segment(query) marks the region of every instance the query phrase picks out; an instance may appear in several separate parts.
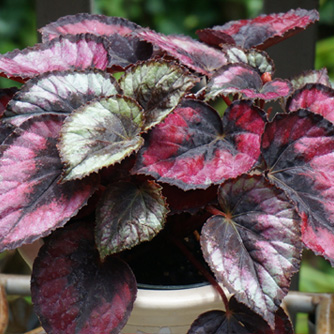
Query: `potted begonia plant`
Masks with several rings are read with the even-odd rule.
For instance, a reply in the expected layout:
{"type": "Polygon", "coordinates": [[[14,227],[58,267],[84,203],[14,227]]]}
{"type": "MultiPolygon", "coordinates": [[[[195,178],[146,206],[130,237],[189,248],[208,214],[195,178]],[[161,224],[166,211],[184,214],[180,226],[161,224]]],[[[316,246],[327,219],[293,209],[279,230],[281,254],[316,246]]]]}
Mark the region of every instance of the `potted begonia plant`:
{"type": "MultiPolygon", "coordinates": [[[[291,276],[299,270],[302,250],[305,246],[334,264],[334,126],[334,93],[325,70],[305,72],[290,80],[274,78],[274,64],[264,49],[304,29],[319,19],[316,10],[298,9],[283,13],[260,16],[254,19],[234,21],[213,28],[198,31],[199,40],[180,35],[164,35],[121,18],[84,14],[63,17],[41,29],[42,42],[23,50],[15,50],[0,56],[0,75],[24,83],[20,89],[1,90],[0,221],[0,250],[15,249],[43,238],[43,244],[34,262],[31,282],[32,300],[42,325],[47,333],[119,333],[128,321],[137,295],[137,283],[152,284],[152,275],[159,272],[181,284],[210,282],[220,299],[213,297],[215,308],[202,311],[189,324],[188,333],[289,333],[294,329],[280,304],[289,289],[291,276]],[[279,112],[267,104],[274,101],[280,108],[279,112]]],[[[162,323],[158,326],[161,333],[174,333],[162,323]]]]}

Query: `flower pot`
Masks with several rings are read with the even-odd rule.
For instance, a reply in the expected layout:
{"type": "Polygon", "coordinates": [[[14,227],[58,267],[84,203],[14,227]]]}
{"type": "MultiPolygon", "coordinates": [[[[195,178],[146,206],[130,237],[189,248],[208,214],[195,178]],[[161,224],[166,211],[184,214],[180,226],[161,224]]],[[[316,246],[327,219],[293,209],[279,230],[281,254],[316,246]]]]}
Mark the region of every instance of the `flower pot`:
{"type": "Polygon", "coordinates": [[[224,306],[219,295],[213,287],[205,284],[206,285],[190,285],[183,288],[179,287],[172,289],[157,289],[139,288],[137,298],[134,304],[134,308],[126,326],[122,330],[122,334],[182,334],[187,333],[192,323],[201,313],[214,309],[223,309],[224,306]]]}

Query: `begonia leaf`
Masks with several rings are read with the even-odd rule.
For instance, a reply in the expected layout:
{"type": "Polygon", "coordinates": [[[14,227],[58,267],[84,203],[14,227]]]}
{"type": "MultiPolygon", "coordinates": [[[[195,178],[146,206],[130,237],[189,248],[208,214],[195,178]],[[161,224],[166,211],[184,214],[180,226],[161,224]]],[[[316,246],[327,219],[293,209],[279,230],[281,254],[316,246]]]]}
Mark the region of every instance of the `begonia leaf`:
{"type": "Polygon", "coordinates": [[[19,90],[15,87],[10,87],[12,88],[8,88],[0,89],[0,117],[2,117],[9,101],[13,98],[14,94],[19,90]]]}
{"type": "Polygon", "coordinates": [[[321,115],[328,120],[334,124],[334,90],[330,87],[319,84],[307,84],[300,89],[294,92],[294,94],[288,99],[287,106],[287,111],[296,111],[300,109],[306,109],[313,112],[321,115]]]}
{"type": "Polygon", "coordinates": [[[237,45],[247,49],[250,48],[255,47],[259,49],[265,49],[305,29],[311,24],[319,20],[319,13],[315,10],[308,10],[297,8],[299,9],[293,9],[285,13],[280,13],[265,15],[261,15],[253,19],[246,19],[235,21],[231,21],[221,26],[216,26],[212,28],[197,31],[197,34],[202,41],[212,45],[218,45],[224,43],[229,43],[233,42],[237,45]]]}
{"type": "Polygon", "coordinates": [[[177,105],[186,92],[192,88],[198,80],[195,76],[191,75],[187,70],[174,62],[158,61],[154,61],[142,62],[132,67],[120,78],[119,83],[125,95],[133,98],[143,107],[145,114],[145,125],[144,129],[148,129],[161,122],[177,105]]]}
{"type": "Polygon", "coordinates": [[[109,43],[105,38],[88,34],[59,36],[51,41],[44,44],[40,44],[21,50],[16,50],[0,55],[0,75],[6,77],[23,81],[41,74],[47,72],[56,70],[61,71],[71,69],[86,69],[92,67],[105,70],[110,62],[108,51],[109,43]]]}
{"type": "Polygon", "coordinates": [[[329,79],[328,72],[326,68],[324,68],[320,70],[312,70],[306,71],[292,78],[291,81],[293,88],[297,90],[301,88],[305,85],[311,83],[315,84],[316,83],[322,84],[326,86],[331,87],[331,84],[329,79]]]}
{"type": "Polygon", "coordinates": [[[204,257],[217,278],[239,302],[243,303],[266,320],[272,329],[274,328],[275,320],[275,313],[288,291],[292,275],[299,269],[302,246],[300,228],[300,219],[295,208],[283,191],[273,186],[261,176],[253,176],[243,175],[236,179],[227,181],[220,186],[218,197],[222,213],[209,218],[202,228],[201,243],[204,257]]]}
{"type": "Polygon", "coordinates": [[[186,36],[180,35],[164,35],[151,30],[144,30],[136,32],[136,36],[148,42],[149,42],[165,51],[170,55],[179,60],[184,65],[197,72],[209,76],[213,74],[211,73],[226,64],[226,57],[224,53],[203,43],[186,36]]]}
{"type": "Polygon", "coordinates": [[[93,177],[80,182],[69,182],[65,184],[58,183],[62,172],[62,166],[58,153],[56,145],[59,132],[63,123],[64,116],[48,115],[39,115],[23,123],[20,128],[15,129],[3,142],[0,149],[0,177],[1,181],[0,196],[1,201],[0,218],[0,250],[17,248],[23,244],[28,243],[47,235],[56,228],[62,226],[84,206],[97,187],[97,178],[93,177]]]}
{"type": "Polygon", "coordinates": [[[153,52],[153,48],[152,44],[146,42],[141,40],[137,37],[131,36],[122,36],[117,34],[113,34],[107,38],[110,44],[109,51],[110,61],[108,67],[115,68],[119,70],[124,70],[128,66],[136,63],[140,61],[146,60],[150,58],[153,52]]]}
{"type": "Polygon", "coordinates": [[[312,113],[306,110],[301,110],[285,115],[278,115],[272,123],[268,124],[263,135],[262,148],[262,153],[267,166],[267,175],[270,180],[285,191],[298,208],[303,218],[302,231],[302,239],[305,245],[316,253],[326,258],[334,265],[334,208],[332,204],[334,196],[334,159],[334,134],[333,125],[321,116],[312,113]]]}
{"type": "Polygon", "coordinates": [[[46,42],[59,36],[68,34],[75,35],[85,33],[89,33],[97,35],[107,36],[117,34],[124,36],[129,34],[135,30],[141,27],[137,24],[130,21],[124,18],[84,13],[79,13],[79,14],[64,16],[55,21],[47,25],[38,30],[42,34],[43,42],[46,42]]]}
{"type": "Polygon", "coordinates": [[[199,189],[205,189],[214,184],[219,184],[225,179],[235,177],[250,170],[258,161],[260,150],[260,137],[263,131],[264,125],[263,117],[260,111],[247,102],[236,103],[227,110],[222,121],[217,112],[208,105],[201,101],[188,99],[184,101],[160,124],[151,131],[143,147],[140,151],[133,172],[141,174],[151,175],[159,181],[174,185],[184,190],[199,189]]]}
{"type": "Polygon", "coordinates": [[[144,120],[144,116],[142,108],[133,100],[129,98],[118,96],[112,96],[92,102],[78,109],[69,116],[67,118],[62,128],[59,147],[61,158],[65,165],[63,179],[65,181],[81,178],[99,170],[100,169],[115,164],[139,149],[145,140],[140,136],[144,120]]]}
{"type": "Polygon", "coordinates": [[[273,331],[266,322],[260,316],[243,304],[237,301],[233,295],[229,301],[229,309],[228,313],[220,310],[216,310],[208,311],[200,315],[193,323],[187,334],[255,334],[292,334],[294,331],[291,323],[282,308],[277,311],[275,317],[275,328],[273,331]]]}
{"type": "Polygon", "coordinates": [[[163,228],[168,210],[164,199],[161,193],[161,187],[152,181],[148,181],[141,184],[132,182],[118,182],[110,185],[107,189],[97,209],[96,218],[96,243],[101,256],[102,257],[131,248],[142,242],[151,240],[163,228]]]}
{"type": "Polygon", "coordinates": [[[226,54],[228,64],[229,63],[244,63],[249,65],[253,68],[257,70],[259,74],[268,73],[273,74],[275,68],[273,60],[269,58],[268,54],[263,51],[261,51],[254,49],[246,50],[236,46],[232,46],[222,47],[226,54]]]}
{"type": "Polygon", "coordinates": [[[92,227],[87,223],[79,221],[56,231],[45,241],[34,263],[31,284],[32,298],[34,309],[47,333],[60,334],[74,334],[101,333],[118,334],[128,320],[136,295],[136,280],[131,270],[126,263],[115,257],[106,258],[101,264],[98,252],[95,247],[92,227]]]}
{"type": "Polygon", "coordinates": [[[115,79],[105,72],[94,69],[90,70],[80,71],[50,72],[34,78],[28,81],[13,98],[10,102],[4,116],[9,117],[22,114],[31,115],[45,113],[54,113],[69,114],[79,107],[96,98],[122,93],[115,79]]]}
{"type": "Polygon", "coordinates": [[[210,100],[220,95],[236,94],[240,94],[247,98],[253,99],[274,100],[279,98],[288,96],[291,91],[291,85],[288,80],[276,79],[263,84],[261,77],[254,68],[246,64],[239,63],[237,64],[229,64],[224,66],[211,77],[207,85],[206,100],[210,100]]]}

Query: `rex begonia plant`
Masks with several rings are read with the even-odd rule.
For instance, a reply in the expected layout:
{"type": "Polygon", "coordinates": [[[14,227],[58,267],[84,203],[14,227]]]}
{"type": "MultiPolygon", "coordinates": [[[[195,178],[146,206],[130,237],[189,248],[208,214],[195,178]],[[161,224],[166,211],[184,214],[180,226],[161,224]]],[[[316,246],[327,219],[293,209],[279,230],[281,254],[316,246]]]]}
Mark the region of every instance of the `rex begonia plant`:
{"type": "MultiPolygon", "coordinates": [[[[129,318],[137,292],[136,278],[127,260],[144,243],[147,249],[159,237],[167,239],[191,253],[187,240],[194,234],[210,271],[203,265],[203,276],[222,285],[229,293],[229,298],[219,284],[214,284],[221,295],[225,311],[208,311],[195,319],[188,333],[291,333],[292,327],[280,304],[288,291],[292,275],[299,270],[302,250],[306,247],[334,264],[334,95],[326,70],[305,72],[290,80],[274,78],[274,64],[264,49],[304,29],[319,19],[316,10],[295,9],[285,13],[260,16],[254,19],[236,21],[198,31],[199,41],[182,35],[164,35],[121,18],[84,14],[64,17],[41,28],[42,42],[26,49],[12,51],[0,56],[0,75],[23,83],[22,88],[1,89],[0,222],[0,251],[17,248],[44,237],[44,243],[33,266],[31,286],[35,310],[46,333],[119,333],[129,318]],[[268,103],[274,101],[282,110],[274,112],[268,103]]],[[[136,258],[147,256],[139,253],[136,258]]]]}

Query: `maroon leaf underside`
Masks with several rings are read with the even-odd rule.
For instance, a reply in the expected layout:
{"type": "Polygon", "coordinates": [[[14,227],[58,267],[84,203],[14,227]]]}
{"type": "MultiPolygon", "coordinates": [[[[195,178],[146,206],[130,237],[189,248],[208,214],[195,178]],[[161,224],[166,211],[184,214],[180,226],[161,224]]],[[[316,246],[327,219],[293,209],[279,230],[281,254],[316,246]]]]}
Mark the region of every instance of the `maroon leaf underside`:
{"type": "MultiPolygon", "coordinates": [[[[117,83],[114,77],[103,71],[95,69],[89,69],[82,71],[76,70],[48,72],[31,79],[27,82],[13,98],[8,105],[5,115],[7,118],[19,115],[31,115],[47,113],[69,114],[83,105],[96,98],[117,94],[122,92],[117,83]]],[[[7,121],[16,123],[15,119],[7,119],[7,121]]]]}
{"type": "Polygon", "coordinates": [[[292,10],[285,13],[281,13],[266,15],[262,15],[255,18],[247,20],[231,21],[221,26],[216,26],[211,29],[205,29],[197,31],[197,34],[201,40],[209,44],[217,46],[223,43],[231,43],[231,39],[235,44],[244,48],[248,48],[255,47],[263,50],[305,29],[311,24],[315,22],[319,19],[319,13],[315,10],[300,9],[292,10]]]}
{"type": "Polygon", "coordinates": [[[105,38],[89,34],[82,34],[80,35],[71,35],[61,36],[43,44],[37,44],[33,47],[30,47],[23,50],[15,50],[0,56],[0,76],[7,77],[13,79],[23,81],[49,71],[61,71],[71,69],[86,69],[92,67],[105,70],[110,62],[108,51],[109,43],[105,38]]]}
{"type": "Polygon", "coordinates": [[[194,322],[187,334],[204,334],[202,333],[218,334],[222,333],[227,334],[255,334],[253,333],[262,334],[289,334],[293,333],[293,327],[288,317],[281,307],[276,313],[275,320],[275,330],[273,331],[264,320],[245,305],[237,301],[233,295],[229,301],[229,313],[228,315],[223,311],[214,310],[201,314],[194,322]]]}
{"type": "Polygon", "coordinates": [[[334,266],[334,208],[333,204],[334,192],[334,132],[332,124],[320,116],[304,110],[277,117],[277,118],[267,126],[263,137],[262,146],[263,156],[266,162],[269,180],[284,190],[297,206],[299,211],[303,218],[302,233],[302,240],[307,247],[330,261],[334,266]]]}
{"type": "Polygon", "coordinates": [[[327,86],[320,84],[307,84],[302,88],[296,91],[289,99],[287,103],[287,111],[296,111],[300,109],[306,109],[313,112],[321,115],[328,120],[334,124],[334,90],[327,86]]]}
{"type": "Polygon", "coordinates": [[[123,36],[127,35],[137,29],[142,28],[137,24],[132,22],[124,18],[84,13],[74,15],[70,15],[62,17],[56,21],[45,26],[39,30],[42,34],[43,42],[46,42],[59,36],[68,34],[75,35],[85,33],[89,33],[97,35],[108,36],[115,34],[123,36]]]}
{"type": "Polygon", "coordinates": [[[133,173],[151,175],[159,181],[177,186],[183,190],[206,189],[213,184],[218,184],[226,179],[235,177],[250,170],[257,162],[259,155],[259,147],[260,137],[264,128],[264,121],[259,110],[252,106],[247,102],[236,103],[225,112],[223,122],[215,110],[203,102],[189,99],[184,101],[166,118],[164,122],[155,127],[149,134],[144,146],[139,152],[137,161],[132,171],[133,173]]]}
{"type": "Polygon", "coordinates": [[[273,186],[261,177],[243,175],[236,179],[227,181],[220,186],[218,199],[223,212],[227,217],[215,215],[207,221],[202,230],[201,243],[204,257],[209,264],[217,279],[233,294],[238,301],[244,303],[255,312],[261,315],[273,329],[275,324],[275,314],[289,288],[291,277],[299,268],[302,246],[300,232],[300,219],[294,207],[285,195],[283,191],[273,186]]]}
{"type": "Polygon", "coordinates": [[[107,258],[102,264],[95,246],[92,225],[80,221],[55,231],[46,241],[34,263],[31,285],[32,297],[36,314],[38,315],[43,327],[48,333],[59,334],[76,334],[103,333],[118,334],[125,324],[132,310],[137,291],[135,277],[126,263],[115,257],[107,258]]]}
{"type": "Polygon", "coordinates": [[[0,117],[2,117],[9,102],[13,97],[14,95],[18,90],[19,89],[15,87],[11,87],[11,88],[0,89],[0,117]]]}
{"type": "Polygon", "coordinates": [[[201,74],[210,76],[216,70],[228,62],[224,53],[205,44],[185,36],[181,35],[165,35],[149,30],[142,30],[135,33],[139,38],[151,43],[155,46],[157,46],[178,60],[184,65],[201,74]]]}
{"type": "Polygon", "coordinates": [[[212,99],[219,95],[238,94],[242,94],[244,97],[252,99],[275,100],[289,95],[291,91],[291,85],[288,80],[276,79],[263,84],[260,76],[254,68],[246,64],[229,64],[224,66],[212,76],[207,85],[207,99],[212,99]]]}
{"type": "Polygon", "coordinates": [[[13,249],[47,235],[56,228],[62,226],[83,207],[96,188],[97,180],[96,175],[81,182],[69,182],[65,184],[58,183],[62,172],[62,167],[56,146],[59,131],[62,125],[64,116],[42,115],[33,118],[25,122],[5,139],[1,146],[0,167],[1,188],[0,193],[1,206],[0,215],[0,250],[13,249]]]}

